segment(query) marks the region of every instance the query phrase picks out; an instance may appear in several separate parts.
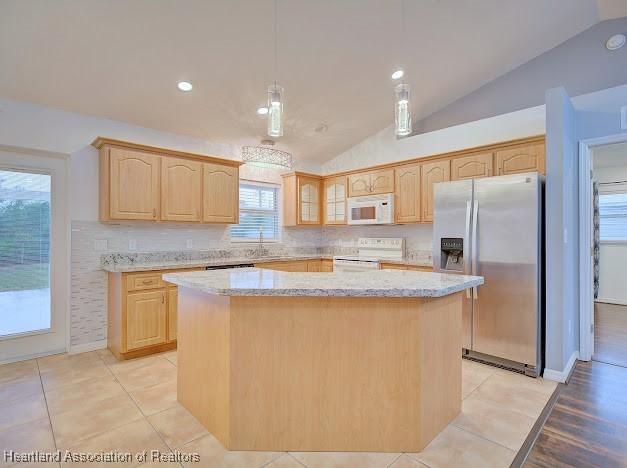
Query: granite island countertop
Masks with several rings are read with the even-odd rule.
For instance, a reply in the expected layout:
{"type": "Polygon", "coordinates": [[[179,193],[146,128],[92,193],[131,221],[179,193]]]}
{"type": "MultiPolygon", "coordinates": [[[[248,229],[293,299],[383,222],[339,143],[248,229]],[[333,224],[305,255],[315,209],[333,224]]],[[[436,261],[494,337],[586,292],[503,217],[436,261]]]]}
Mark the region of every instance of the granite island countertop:
{"type": "Polygon", "coordinates": [[[326,272],[322,273],[287,272],[253,268],[170,273],[163,274],[163,280],[177,285],[214,295],[229,296],[301,296],[372,297],[441,297],[483,284],[483,277],[400,270],[377,270],[359,273],[326,272]]]}
{"type": "MultiPolygon", "coordinates": [[[[111,254],[106,257],[118,256],[122,259],[118,262],[110,261],[105,262],[101,261],[101,268],[107,272],[116,273],[122,273],[146,271],[167,270],[201,268],[212,266],[233,265],[250,263],[257,264],[272,262],[281,262],[322,259],[333,260],[333,255],[316,254],[264,256],[262,257],[235,257],[202,259],[192,258],[194,259],[180,258],[176,260],[155,258],[155,256],[148,256],[137,261],[128,261],[129,254],[111,254]]],[[[429,262],[421,262],[405,260],[381,260],[385,263],[412,266],[423,267],[427,268],[433,265],[429,262]]]]}

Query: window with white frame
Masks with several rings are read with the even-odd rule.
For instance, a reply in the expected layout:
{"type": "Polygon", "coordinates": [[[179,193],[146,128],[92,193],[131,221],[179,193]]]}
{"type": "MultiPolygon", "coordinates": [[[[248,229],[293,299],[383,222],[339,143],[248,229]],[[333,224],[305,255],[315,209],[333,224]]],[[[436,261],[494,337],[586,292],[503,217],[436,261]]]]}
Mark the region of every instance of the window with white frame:
{"type": "Polygon", "coordinates": [[[608,184],[600,184],[599,195],[599,215],[600,241],[627,241],[627,183],[610,183],[608,184]]]}
{"type": "Polygon", "coordinates": [[[278,200],[279,186],[245,181],[240,181],[239,198],[240,205],[239,224],[230,226],[230,236],[232,242],[257,242],[262,231],[264,242],[276,242],[280,240],[278,200]]]}

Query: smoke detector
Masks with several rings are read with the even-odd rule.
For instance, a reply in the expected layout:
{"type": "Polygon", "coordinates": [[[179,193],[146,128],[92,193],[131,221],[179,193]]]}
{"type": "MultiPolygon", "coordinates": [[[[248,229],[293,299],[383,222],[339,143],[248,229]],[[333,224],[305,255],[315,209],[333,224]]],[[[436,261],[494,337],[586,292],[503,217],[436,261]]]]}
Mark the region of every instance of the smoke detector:
{"type": "Polygon", "coordinates": [[[627,40],[627,37],[623,34],[616,34],[609,38],[606,43],[606,48],[611,51],[617,50],[624,46],[627,40]]]}

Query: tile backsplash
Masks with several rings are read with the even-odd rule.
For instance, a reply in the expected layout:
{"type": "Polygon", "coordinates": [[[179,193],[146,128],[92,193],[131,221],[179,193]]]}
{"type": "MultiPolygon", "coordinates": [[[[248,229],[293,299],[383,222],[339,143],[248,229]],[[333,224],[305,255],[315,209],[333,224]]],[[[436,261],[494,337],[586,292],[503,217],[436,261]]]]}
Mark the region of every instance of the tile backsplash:
{"type": "MultiPolygon", "coordinates": [[[[107,273],[101,269],[101,255],[112,257],[116,253],[133,253],[136,258],[147,252],[168,252],[170,256],[197,258],[223,258],[227,256],[246,257],[249,249],[255,247],[248,244],[230,243],[228,226],[208,225],[196,226],[168,224],[104,224],[94,221],[72,221],[71,252],[71,347],[95,343],[106,339],[107,319],[106,307],[107,295],[107,273]]],[[[263,246],[270,251],[270,255],[311,254],[335,255],[340,254],[357,254],[357,238],[362,237],[404,237],[406,241],[406,258],[411,261],[430,262],[431,248],[431,227],[422,225],[402,226],[351,226],[295,228],[282,228],[281,243],[267,243],[263,246]]]]}

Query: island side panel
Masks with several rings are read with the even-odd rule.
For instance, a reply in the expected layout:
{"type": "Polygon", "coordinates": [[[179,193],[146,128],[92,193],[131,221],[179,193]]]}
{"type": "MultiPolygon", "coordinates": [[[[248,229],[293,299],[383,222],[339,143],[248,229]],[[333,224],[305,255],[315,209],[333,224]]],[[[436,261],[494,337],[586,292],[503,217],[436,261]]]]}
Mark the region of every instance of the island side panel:
{"type": "MultiPolygon", "coordinates": [[[[231,405],[230,450],[359,451],[416,451],[421,449],[421,374],[422,360],[431,358],[421,353],[421,312],[424,300],[419,298],[281,297],[233,297],[231,301],[231,405]]],[[[456,342],[455,330],[451,336],[456,342]]]]}
{"type": "Polygon", "coordinates": [[[183,287],[178,288],[178,349],[177,354],[178,366],[177,399],[187,409],[224,445],[229,447],[229,313],[229,297],[211,295],[199,292],[183,287]]]}
{"type": "Polygon", "coordinates": [[[462,292],[434,299],[425,298],[421,310],[420,344],[421,362],[421,430],[421,449],[427,446],[431,440],[445,428],[459,413],[461,409],[461,381],[462,317],[462,292]]]}

